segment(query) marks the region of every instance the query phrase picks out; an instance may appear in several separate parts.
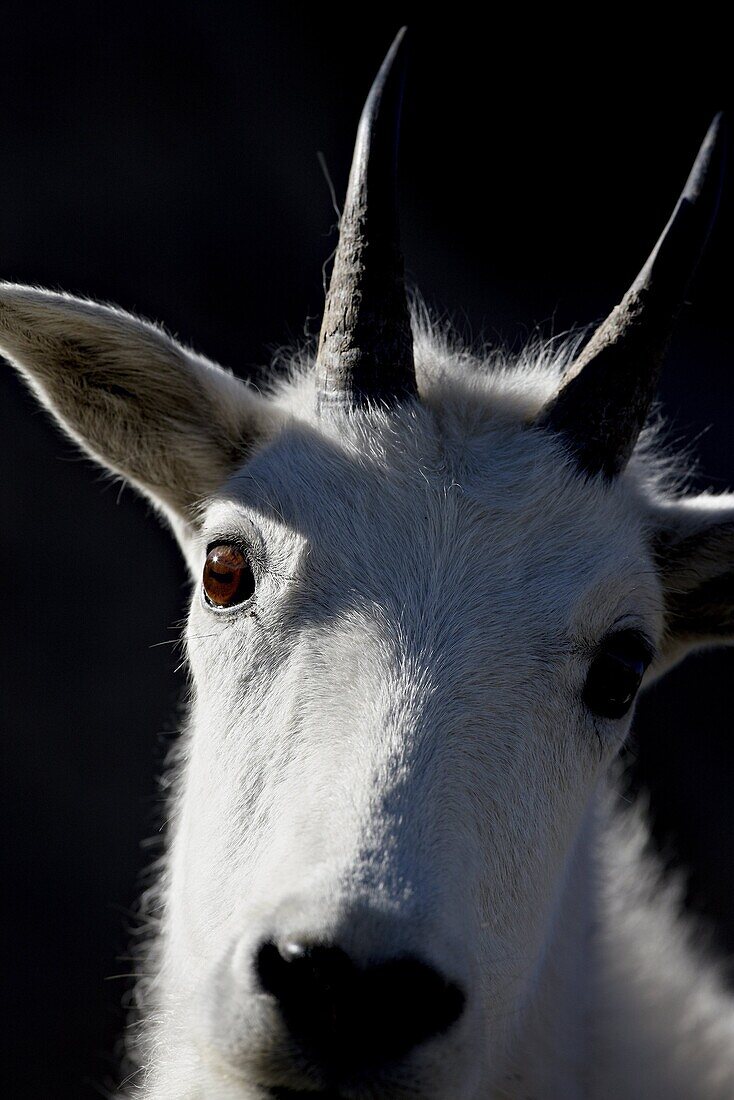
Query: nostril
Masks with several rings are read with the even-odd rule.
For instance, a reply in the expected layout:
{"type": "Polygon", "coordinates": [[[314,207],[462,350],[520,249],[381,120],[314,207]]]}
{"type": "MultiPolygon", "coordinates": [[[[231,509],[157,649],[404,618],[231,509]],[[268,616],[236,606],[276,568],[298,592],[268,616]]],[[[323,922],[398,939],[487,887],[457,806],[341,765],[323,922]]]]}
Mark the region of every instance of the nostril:
{"type": "Polygon", "coordinates": [[[458,985],[446,979],[437,971],[416,959],[406,958],[384,963],[373,977],[368,971],[368,980],[377,980],[372,999],[374,1010],[383,1013],[383,1029],[394,1036],[401,1052],[448,1030],[460,1017],[464,1009],[465,995],[458,985]]]}
{"type": "Polygon", "coordinates": [[[309,946],[287,939],[280,945],[270,941],[261,945],[254,964],[262,990],[276,998],[285,1024],[293,1037],[318,1061],[327,1062],[331,1068],[352,1068],[365,1063],[379,1063],[401,1057],[418,1044],[449,1029],[463,1013],[465,998],[461,988],[421,961],[408,956],[364,967],[357,966],[339,946],[309,946]]]}
{"type": "Polygon", "coordinates": [[[283,953],[275,943],[268,941],[261,946],[257,954],[255,967],[260,984],[263,990],[280,1000],[286,994],[291,975],[289,964],[292,960],[289,953],[283,953]]]}
{"type": "Polygon", "coordinates": [[[285,1009],[292,1010],[305,1000],[314,1009],[320,1001],[344,999],[352,982],[354,967],[346,953],[339,948],[316,945],[304,945],[294,940],[285,939],[280,945],[268,940],[258,951],[256,962],[256,970],[262,989],[276,998],[285,1009]]]}

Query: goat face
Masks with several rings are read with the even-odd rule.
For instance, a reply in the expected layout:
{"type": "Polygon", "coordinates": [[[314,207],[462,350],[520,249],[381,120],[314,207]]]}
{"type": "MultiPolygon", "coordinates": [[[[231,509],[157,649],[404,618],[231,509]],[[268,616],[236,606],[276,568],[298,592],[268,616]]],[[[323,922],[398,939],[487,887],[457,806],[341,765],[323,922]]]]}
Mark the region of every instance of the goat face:
{"type": "Polygon", "coordinates": [[[333,418],[322,433],[288,430],[232,480],[209,509],[199,542],[202,567],[209,547],[234,546],[251,564],[254,580],[232,607],[213,607],[202,584],[192,603],[187,641],[194,680],[193,743],[174,858],[170,956],[189,1004],[204,1001],[199,1037],[204,1055],[262,1086],[331,1090],[343,1096],[473,1096],[484,1068],[500,1062],[552,945],[556,901],[590,791],[626,732],[631,710],[605,715],[603,692],[635,691],[635,666],[656,646],[661,624],[660,586],[628,486],[586,482],[570,467],[553,437],[504,422],[496,393],[469,441],[446,394],[432,410],[333,418]],[[608,678],[591,706],[586,688],[595,668],[608,678]],[[618,639],[619,667],[601,668],[618,639]]]}

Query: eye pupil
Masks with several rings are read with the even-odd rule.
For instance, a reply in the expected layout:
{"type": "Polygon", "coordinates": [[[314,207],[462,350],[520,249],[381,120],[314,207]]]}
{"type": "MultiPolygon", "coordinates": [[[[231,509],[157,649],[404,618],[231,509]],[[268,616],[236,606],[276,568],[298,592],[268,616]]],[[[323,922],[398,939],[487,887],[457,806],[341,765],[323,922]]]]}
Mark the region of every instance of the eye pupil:
{"type": "Polygon", "coordinates": [[[203,574],[203,586],[206,599],[213,606],[222,608],[234,606],[247,600],[253,595],[255,588],[255,578],[247,557],[240,548],[232,544],[220,544],[213,547],[208,551],[203,574]]]}
{"type": "Polygon", "coordinates": [[[607,638],[591,664],[584,689],[584,701],[591,711],[601,717],[622,718],[632,705],[650,659],[649,650],[643,638],[634,631],[624,631],[607,638]]]}

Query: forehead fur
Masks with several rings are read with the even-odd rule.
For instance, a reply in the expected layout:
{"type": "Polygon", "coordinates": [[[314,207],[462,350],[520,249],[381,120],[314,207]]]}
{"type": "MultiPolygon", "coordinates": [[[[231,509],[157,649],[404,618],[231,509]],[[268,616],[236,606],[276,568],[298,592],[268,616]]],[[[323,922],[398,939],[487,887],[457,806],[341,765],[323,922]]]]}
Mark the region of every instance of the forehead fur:
{"type": "Polygon", "coordinates": [[[275,389],[275,399],[289,418],[284,430],[227,484],[210,513],[207,529],[225,522],[230,506],[253,513],[257,522],[297,536],[308,549],[314,571],[329,572],[341,584],[356,584],[375,597],[393,586],[405,595],[420,572],[444,562],[444,581],[461,571],[478,595],[500,585],[514,588],[526,604],[534,589],[544,589],[540,602],[548,611],[556,594],[559,614],[571,613],[592,587],[609,602],[607,618],[618,604],[640,604],[642,617],[655,618],[659,601],[645,540],[646,463],[636,461],[613,483],[581,475],[559,438],[531,427],[538,412],[554,391],[575,346],[530,348],[513,360],[499,355],[480,361],[423,328],[416,343],[416,369],[421,399],[399,408],[352,411],[338,404],[319,408],[313,373],[307,366],[275,389]]]}

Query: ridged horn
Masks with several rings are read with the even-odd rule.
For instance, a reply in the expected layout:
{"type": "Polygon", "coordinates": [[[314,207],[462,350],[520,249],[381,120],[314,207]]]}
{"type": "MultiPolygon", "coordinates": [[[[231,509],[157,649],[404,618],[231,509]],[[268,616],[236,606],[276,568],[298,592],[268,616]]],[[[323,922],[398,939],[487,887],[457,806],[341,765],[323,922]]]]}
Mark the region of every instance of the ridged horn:
{"type": "Polygon", "coordinates": [[[320,399],[335,398],[356,407],[375,401],[389,405],[416,393],[412,335],[398,234],[396,176],[399,123],[406,55],[404,27],[393,41],[368,95],[360,120],[329,289],[326,299],[317,358],[317,375],[320,399]]]}
{"type": "Polygon", "coordinates": [[[597,330],[568,371],[558,392],[541,413],[535,424],[562,433],[584,473],[613,478],[625,468],[647,417],[657,386],[660,370],[673,324],[715,219],[721,187],[724,163],[724,121],[719,113],[710,126],[681,195],[671,217],[652,252],[630,289],[597,330]]]}

